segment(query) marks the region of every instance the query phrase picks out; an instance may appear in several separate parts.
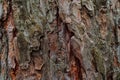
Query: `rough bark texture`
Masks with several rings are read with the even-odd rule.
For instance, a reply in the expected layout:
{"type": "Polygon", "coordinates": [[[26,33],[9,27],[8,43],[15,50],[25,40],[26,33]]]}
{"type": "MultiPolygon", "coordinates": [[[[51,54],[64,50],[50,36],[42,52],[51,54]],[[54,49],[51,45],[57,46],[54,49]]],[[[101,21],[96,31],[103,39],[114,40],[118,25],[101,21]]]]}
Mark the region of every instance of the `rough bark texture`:
{"type": "Polygon", "coordinates": [[[0,80],[120,80],[120,0],[0,0],[0,64],[0,80]]]}

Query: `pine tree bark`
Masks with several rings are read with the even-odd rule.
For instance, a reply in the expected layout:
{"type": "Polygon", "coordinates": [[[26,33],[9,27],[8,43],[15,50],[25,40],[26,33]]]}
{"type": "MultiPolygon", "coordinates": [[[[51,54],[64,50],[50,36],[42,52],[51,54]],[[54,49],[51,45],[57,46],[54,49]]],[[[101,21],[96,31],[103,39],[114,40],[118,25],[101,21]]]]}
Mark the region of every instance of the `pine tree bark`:
{"type": "Polygon", "coordinates": [[[120,80],[120,0],[0,0],[0,71],[1,77],[0,75],[0,80],[120,80]]]}

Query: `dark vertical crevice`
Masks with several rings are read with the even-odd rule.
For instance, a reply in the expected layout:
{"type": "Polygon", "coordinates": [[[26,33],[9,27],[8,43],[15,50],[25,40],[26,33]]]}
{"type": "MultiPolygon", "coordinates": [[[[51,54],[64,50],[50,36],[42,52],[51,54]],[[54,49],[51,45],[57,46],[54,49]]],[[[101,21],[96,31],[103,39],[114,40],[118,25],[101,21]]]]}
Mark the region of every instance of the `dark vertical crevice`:
{"type": "Polygon", "coordinates": [[[116,49],[118,46],[118,30],[117,23],[115,22],[117,22],[115,18],[114,20],[115,25],[113,29],[113,30],[115,43],[116,49]]]}
{"type": "Polygon", "coordinates": [[[69,59],[70,63],[70,69],[71,79],[76,80],[83,80],[83,70],[82,72],[83,67],[81,63],[80,64],[80,60],[76,57],[75,56],[74,54],[73,56],[74,51],[72,50],[72,46],[69,47],[71,47],[70,50],[70,56],[69,54],[70,58],[70,61],[69,59]]]}
{"type": "Polygon", "coordinates": [[[4,67],[5,69],[4,79],[7,80],[9,79],[9,74],[8,61],[8,55],[9,49],[8,45],[9,47],[8,43],[8,39],[7,32],[5,32],[4,36],[5,34],[5,53],[2,53],[6,55],[4,55],[5,57],[5,62],[6,66],[4,67]]]}
{"type": "MultiPolygon", "coordinates": [[[[9,45],[8,41],[9,43],[8,36],[8,32],[6,30],[6,25],[9,20],[10,20],[10,16],[11,18],[13,14],[12,13],[12,0],[4,0],[3,4],[3,8],[4,7],[8,9],[4,10],[3,15],[4,14],[1,19],[0,22],[1,20],[1,24],[0,25],[3,31],[3,38],[2,36],[3,39],[1,40],[5,40],[3,42],[4,44],[2,45],[4,45],[2,49],[4,48],[5,52],[3,53],[5,60],[5,65],[4,65],[0,68],[5,70],[5,73],[1,75],[5,76],[4,77],[3,76],[4,80],[10,80],[9,72],[9,68],[8,65],[9,67],[8,62],[8,57],[9,49],[9,45]],[[7,13],[6,16],[4,12],[8,12],[7,13]],[[6,6],[7,5],[9,6],[6,6]],[[8,11],[6,11],[6,10],[7,10],[8,11]]],[[[4,62],[4,61],[3,60],[3,62],[4,62]]]]}

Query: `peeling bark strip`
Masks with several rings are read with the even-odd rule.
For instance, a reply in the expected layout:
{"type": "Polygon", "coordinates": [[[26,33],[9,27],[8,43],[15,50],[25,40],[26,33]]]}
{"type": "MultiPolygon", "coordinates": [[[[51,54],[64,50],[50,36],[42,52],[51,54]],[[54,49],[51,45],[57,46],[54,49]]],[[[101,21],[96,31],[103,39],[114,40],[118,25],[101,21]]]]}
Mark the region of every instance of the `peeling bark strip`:
{"type": "Polygon", "coordinates": [[[0,75],[0,80],[120,80],[120,22],[120,0],[0,0],[0,71],[1,77],[0,75]]]}

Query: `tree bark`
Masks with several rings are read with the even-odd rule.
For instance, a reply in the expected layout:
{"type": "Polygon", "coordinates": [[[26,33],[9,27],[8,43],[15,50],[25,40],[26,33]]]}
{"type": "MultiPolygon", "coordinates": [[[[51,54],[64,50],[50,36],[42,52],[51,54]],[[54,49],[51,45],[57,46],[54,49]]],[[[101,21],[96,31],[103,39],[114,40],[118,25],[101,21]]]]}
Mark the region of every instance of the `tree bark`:
{"type": "Polygon", "coordinates": [[[120,0],[0,0],[0,64],[0,80],[120,80],[120,0]]]}

